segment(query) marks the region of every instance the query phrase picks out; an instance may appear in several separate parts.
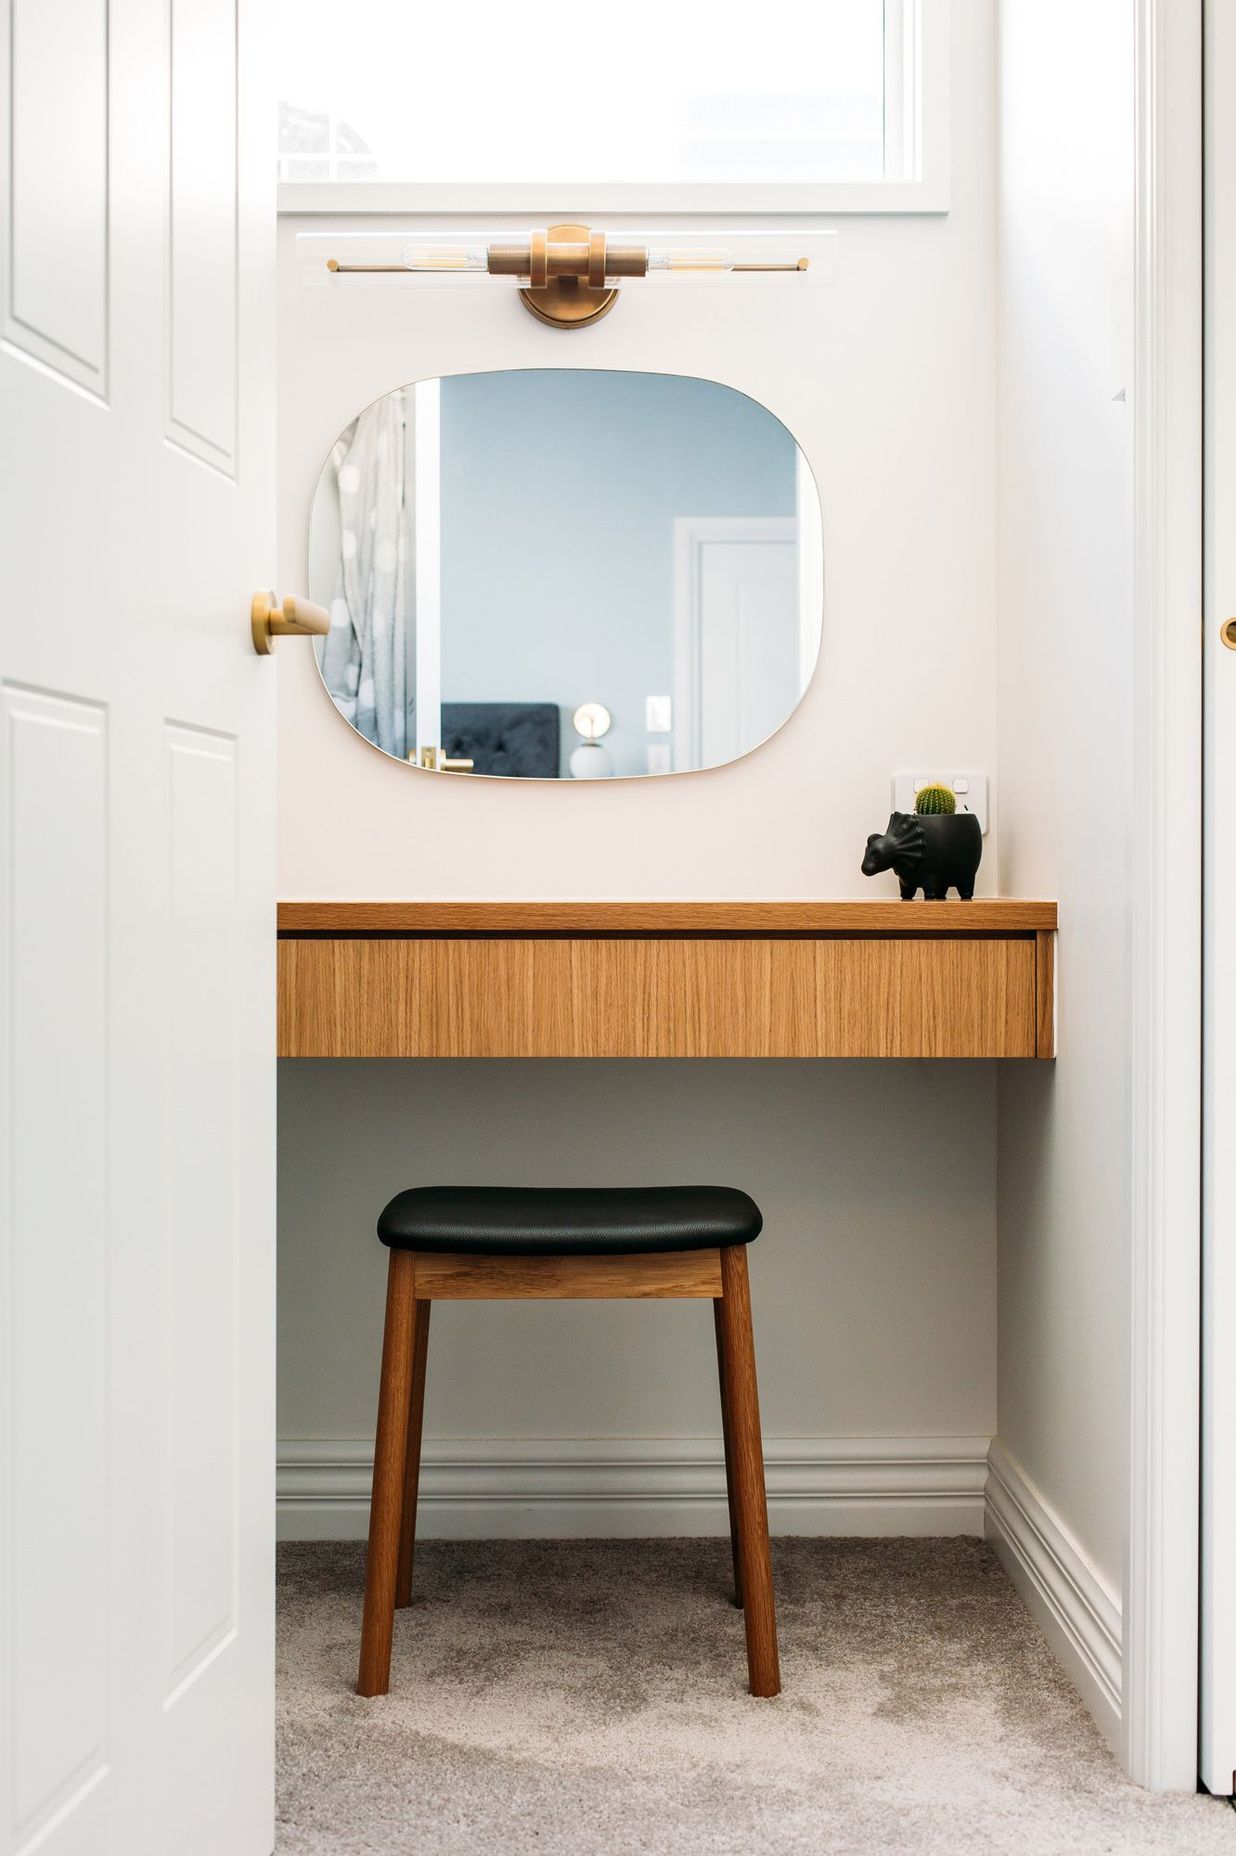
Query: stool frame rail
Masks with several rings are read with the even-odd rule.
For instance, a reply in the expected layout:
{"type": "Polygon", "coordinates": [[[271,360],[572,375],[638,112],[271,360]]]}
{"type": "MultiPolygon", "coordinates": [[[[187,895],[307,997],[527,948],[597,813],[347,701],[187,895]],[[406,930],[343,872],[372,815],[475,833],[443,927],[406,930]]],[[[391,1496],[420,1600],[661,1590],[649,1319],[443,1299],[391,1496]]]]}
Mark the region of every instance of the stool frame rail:
{"type": "Polygon", "coordinates": [[[781,1690],[746,1245],[738,1244],[705,1250],[643,1254],[536,1256],[459,1255],[392,1249],[389,1264],[359,1673],[356,1692],[370,1698],[389,1692],[394,1613],[411,1602],[430,1309],[434,1300],[517,1299],[703,1298],[713,1300],[736,1602],[743,1608],[750,1692],[768,1698],[781,1690]]]}

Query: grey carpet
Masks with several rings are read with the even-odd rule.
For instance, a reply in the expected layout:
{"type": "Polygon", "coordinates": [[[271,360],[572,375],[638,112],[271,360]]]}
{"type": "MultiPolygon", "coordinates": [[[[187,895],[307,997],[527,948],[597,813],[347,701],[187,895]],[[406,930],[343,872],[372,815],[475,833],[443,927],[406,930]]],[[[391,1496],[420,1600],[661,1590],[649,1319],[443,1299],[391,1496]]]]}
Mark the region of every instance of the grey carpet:
{"type": "Polygon", "coordinates": [[[353,1694],[363,1574],[361,1546],[287,1544],[280,1553],[279,1856],[618,1856],[884,1853],[941,1856],[1236,1852],[1236,1813],[1218,1799],[1145,1794],[1126,1782],[997,1562],[978,1540],[778,1540],[774,1546],[785,1692],[773,1702],[745,1694],[741,1617],[727,1600],[728,1542],[714,1540],[428,1543],[417,1550],[417,1602],[397,1619],[392,1694],[366,1703],[353,1694]]]}

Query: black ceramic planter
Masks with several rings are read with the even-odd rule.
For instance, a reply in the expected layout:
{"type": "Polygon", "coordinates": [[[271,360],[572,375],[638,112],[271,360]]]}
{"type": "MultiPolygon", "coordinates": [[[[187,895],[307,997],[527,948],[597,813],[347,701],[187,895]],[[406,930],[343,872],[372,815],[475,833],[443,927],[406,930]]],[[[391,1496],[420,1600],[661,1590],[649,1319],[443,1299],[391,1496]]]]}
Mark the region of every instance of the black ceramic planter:
{"type": "Polygon", "coordinates": [[[982,854],[982,834],[977,817],[971,813],[921,815],[893,812],[885,833],[870,835],[862,865],[863,875],[873,876],[891,868],[898,879],[902,899],[913,899],[920,888],[927,900],[944,899],[953,887],[962,899],[971,899],[982,854]]]}

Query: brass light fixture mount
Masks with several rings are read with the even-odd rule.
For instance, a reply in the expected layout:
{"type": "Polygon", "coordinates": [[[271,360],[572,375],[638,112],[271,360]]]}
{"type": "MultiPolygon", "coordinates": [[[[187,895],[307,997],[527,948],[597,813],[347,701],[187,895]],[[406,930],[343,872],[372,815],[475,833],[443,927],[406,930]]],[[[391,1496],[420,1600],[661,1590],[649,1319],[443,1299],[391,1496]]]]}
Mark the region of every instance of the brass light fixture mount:
{"type": "Polygon", "coordinates": [[[563,330],[588,327],[609,313],[618,297],[621,279],[644,279],[647,275],[764,272],[805,275],[811,266],[807,256],[791,256],[775,261],[735,262],[730,250],[695,246],[665,249],[640,243],[611,243],[606,233],[575,222],[564,222],[531,230],[524,238],[456,243],[417,238],[405,248],[402,263],[352,264],[329,257],[326,268],[333,274],[410,272],[460,276],[483,273],[518,284],[520,298],[529,312],[546,325],[563,330]]]}
{"type": "MultiPolygon", "coordinates": [[[[537,319],[556,328],[582,328],[607,315],[618,298],[618,287],[606,284],[607,275],[644,276],[647,270],[647,249],[637,246],[608,250],[606,233],[569,222],[531,231],[529,285],[518,292],[523,303],[537,319]]],[[[502,247],[491,248],[490,269],[496,272],[502,247]]]]}

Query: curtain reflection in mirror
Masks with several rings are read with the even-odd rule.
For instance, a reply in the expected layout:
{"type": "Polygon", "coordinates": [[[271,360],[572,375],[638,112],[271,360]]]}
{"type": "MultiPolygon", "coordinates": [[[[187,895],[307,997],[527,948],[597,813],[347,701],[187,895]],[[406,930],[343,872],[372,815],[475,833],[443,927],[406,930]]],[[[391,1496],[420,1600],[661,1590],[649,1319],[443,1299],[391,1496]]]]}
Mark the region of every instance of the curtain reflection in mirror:
{"type": "Polygon", "coordinates": [[[338,500],[338,554],[331,610],[332,626],[320,652],[321,673],[336,706],[362,735],[401,760],[407,755],[407,656],[406,649],[407,551],[405,533],[405,394],[401,391],[386,395],[363,412],[333,448],[330,462],[338,500]]]}

